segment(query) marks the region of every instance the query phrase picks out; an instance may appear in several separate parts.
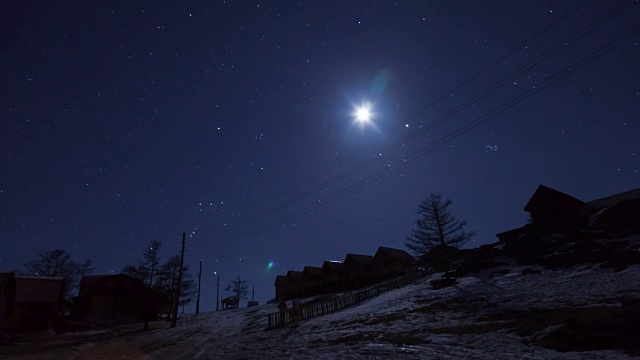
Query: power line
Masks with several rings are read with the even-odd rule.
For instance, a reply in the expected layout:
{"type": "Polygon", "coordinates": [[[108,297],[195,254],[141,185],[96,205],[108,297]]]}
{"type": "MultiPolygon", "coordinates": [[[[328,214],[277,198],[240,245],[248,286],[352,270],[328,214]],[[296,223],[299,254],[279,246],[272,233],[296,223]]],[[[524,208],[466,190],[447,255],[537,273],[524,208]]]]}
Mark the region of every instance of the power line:
{"type": "Polygon", "coordinates": [[[625,41],[632,38],[640,33],[640,26],[625,33],[625,34],[586,56],[553,76],[534,86],[525,92],[511,99],[507,102],[485,114],[479,118],[448,134],[439,140],[437,144],[425,149],[418,150],[409,158],[404,163],[408,163],[432,151],[484,123],[518,104],[568,76],[611,51],[625,41]]]}
{"type": "MultiPolygon", "coordinates": [[[[390,149],[390,151],[395,150],[425,132],[444,122],[454,116],[460,111],[470,106],[479,100],[491,94],[497,90],[503,85],[529,70],[576,42],[624,11],[636,2],[634,1],[629,1],[621,9],[613,9],[599,17],[570,36],[559,42],[553,47],[538,56],[530,62],[502,78],[455,108],[443,115],[439,117],[425,127],[416,131],[409,136],[404,138],[395,146],[390,149]]],[[[354,167],[303,193],[263,212],[243,222],[245,224],[260,220],[271,215],[275,212],[279,211],[330,186],[365,167],[377,159],[368,159],[361,162],[354,167]]],[[[521,48],[542,34],[546,29],[535,35],[529,40],[518,47],[521,48]]],[[[448,95],[445,95],[418,112],[425,110],[448,95]]],[[[494,63],[495,64],[501,61],[509,55],[515,53],[515,49],[494,63]]],[[[238,225],[230,229],[226,229],[226,233],[232,231],[243,225],[238,225]]],[[[484,69],[473,78],[488,70],[493,64],[484,69]]],[[[462,85],[449,92],[450,93],[462,87],[462,85]]],[[[576,8],[572,12],[577,11],[583,4],[576,8]]],[[[563,18],[565,18],[572,13],[567,13],[563,18]]],[[[559,20],[550,26],[557,24],[559,20]]],[[[295,186],[299,187],[302,183],[295,186]]]]}
{"type": "MultiPolygon", "coordinates": [[[[568,76],[611,51],[625,41],[634,37],[640,33],[640,26],[639,26],[612,41],[535,86],[523,93],[517,96],[488,112],[482,116],[445,136],[436,142],[437,144],[425,149],[414,152],[412,156],[402,164],[405,165],[449,142],[493,118],[568,76]]],[[[231,238],[237,239],[258,234],[286,222],[326,205],[376,180],[392,170],[385,168],[374,173],[358,183],[356,183],[328,197],[321,200],[317,205],[311,204],[305,208],[300,209],[288,215],[254,228],[244,234],[231,238]]]]}
{"type": "Polygon", "coordinates": [[[454,116],[460,111],[465,109],[475,103],[479,100],[491,94],[497,90],[503,85],[515,79],[529,70],[555,55],[560,51],[567,48],[578,41],[605,24],[625,11],[630,7],[638,3],[636,0],[630,0],[622,8],[611,10],[580,29],[568,37],[560,41],[553,47],[544,52],[525,65],[517,69],[478,93],[460,105],[434,120],[424,128],[420,129],[404,139],[404,140],[392,149],[395,149],[410,141],[419,135],[424,133],[449,119],[454,116]]]}
{"type": "MultiPolygon", "coordinates": [[[[311,204],[307,207],[298,210],[279,218],[255,227],[247,232],[232,238],[240,238],[257,234],[284,222],[289,221],[313,210],[321,207],[347,194],[356,190],[390,172],[390,168],[385,168],[356,183],[349,186],[332,195],[311,204]]],[[[632,5],[635,1],[625,3],[625,7],[620,10],[611,10],[563,41],[558,45],[539,56],[534,62],[530,62],[519,70],[506,77],[502,80],[488,88],[488,93],[480,93],[483,97],[496,89],[496,85],[505,80],[514,76],[518,76],[556,53],[554,48],[566,48],[571,44],[585,36],[596,28],[602,25],[632,5]]],[[[353,169],[344,174],[338,176],[333,180],[313,189],[311,193],[314,193],[362,168],[373,160],[368,160],[359,164],[355,170],[353,169]]],[[[463,134],[470,129],[465,129],[468,124],[464,128],[459,129],[443,138],[437,141],[445,141],[429,148],[424,154],[425,154],[460,135],[452,136],[461,130],[463,134]]],[[[284,208],[309,195],[310,194],[299,196],[294,200],[275,208],[277,210],[284,208]]],[[[518,101],[492,116],[490,113],[483,115],[491,118],[495,116],[518,103],[518,101]]],[[[406,163],[414,160],[423,154],[415,153],[406,163]]],[[[443,117],[435,121],[442,122],[443,117]]],[[[423,132],[427,130],[422,129],[417,132],[423,132]]],[[[256,218],[252,218],[251,221],[256,220],[256,218]]],[[[515,101],[512,98],[510,102],[515,101]]]]}
{"type": "Polygon", "coordinates": [[[441,101],[445,99],[486,72],[491,69],[496,65],[523,48],[563,21],[576,12],[589,2],[591,0],[585,0],[573,9],[548,26],[531,37],[495,61],[467,80],[438,98],[409,117],[412,118],[425,111],[441,101]]]}
{"type": "MultiPolygon", "coordinates": [[[[541,36],[565,20],[585,6],[591,0],[585,0],[577,6],[537,33],[493,62],[465,81],[439,97],[426,106],[409,116],[405,118],[403,122],[412,119],[448,97],[485,73],[541,36]]],[[[293,186],[281,191],[267,201],[263,201],[261,205],[256,206],[245,212],[247,214],[262,208],[268,204],[312,181],[351,157],[370,146],[370,144],[366,144],[352,152],[343,156],[320,171],[315,174],[310,176],[293,186]]],[[[347,171],[347,174],[338,175],[327,183],[317,186],[310,190],[280,205],[273,209],[269,209],[244,222],[250,222],[271,214],[317,192],[323,188],[340,180],[352,173],[360,169],[363,163],[360,163],[357,167],[347,171]]],[[[390,129],[389,131],[394,131],[401,128],[401,124],[390,129]]],[[[238,227],[238,226],[226,230],[226,232],[231,231],[238,227]]]]}

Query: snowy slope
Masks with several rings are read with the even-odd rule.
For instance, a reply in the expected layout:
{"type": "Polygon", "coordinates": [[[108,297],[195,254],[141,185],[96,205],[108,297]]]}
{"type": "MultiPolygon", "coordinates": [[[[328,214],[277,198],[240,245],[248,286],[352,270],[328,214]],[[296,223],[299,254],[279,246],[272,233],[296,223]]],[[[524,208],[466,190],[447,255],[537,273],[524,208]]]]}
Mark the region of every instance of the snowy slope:
{"type": "Polygon", "coordinates": [[[123,329],[120,335],[113,334],[101,339],[74,339],[75,334],[53,337],[38,344],[13,345],[0,350],[0,357],[12,359],[337,359],[584,359],[625,359],[630,357],[621,351],[611,350],[573,352],[560,352],[535,345],[544,340],[544,335],[562,328],[560,318],[579,315],[589,309],[621,309],[623,303],[640,298],[640,264],[618,272],[592,265],[559,270],[529,268],[523,276],[524,267],[499,268],[459,279],[457,286],[432,291],[427,282],[390,292],[357,307],[301,323],[299,327],[266,331],[266,314],[277,310],[275,305],[185,316],[173,330],[164,322],[152,323],[152,330],[145,333],[139,332],[139,327],[123,329]]]}

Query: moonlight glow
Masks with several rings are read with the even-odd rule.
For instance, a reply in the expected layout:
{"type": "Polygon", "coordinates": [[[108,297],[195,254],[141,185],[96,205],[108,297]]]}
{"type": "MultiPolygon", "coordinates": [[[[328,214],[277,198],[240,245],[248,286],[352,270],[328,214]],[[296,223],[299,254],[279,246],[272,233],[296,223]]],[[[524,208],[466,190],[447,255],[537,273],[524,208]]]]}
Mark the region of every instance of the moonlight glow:
{"type": "Polygon", "coordinates": [[[355,121],[359,123],[364,124],[371,122],[372,114],[371,110],[371,106],[369,103],[365,103],[355,108],[353,115],[355,117],[355,121]]]}

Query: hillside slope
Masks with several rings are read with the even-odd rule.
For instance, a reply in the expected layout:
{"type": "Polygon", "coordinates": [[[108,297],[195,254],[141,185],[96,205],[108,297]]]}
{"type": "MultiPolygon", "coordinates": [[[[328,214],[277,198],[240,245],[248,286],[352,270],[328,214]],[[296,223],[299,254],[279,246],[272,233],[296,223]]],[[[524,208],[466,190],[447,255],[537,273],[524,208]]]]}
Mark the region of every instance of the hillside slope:
{"type": "Polygon", "coordinates": [[[406,359],[436,358],[441,359],[622,359],[640,355],[640,349],[635,341],[640,313],[640,265],[635,265],[618,272],[595,265],[584,265],[566,269],[547,270],[541,267],[499,267],[459,279],[455,286],[433,291],[426,282],[387,293],[358,307],[302,323],[299,327],[265,331],[267,314],[276,310],[275,305],[185,316],[173,330],[164,322],[153,323],[151,331],[144,333],[127,329],[96,338],[81,338],[79,333],[50,338],[47,343],[14,345],[0,349],[0,356],[15,359],[47,359],[54,358],[77,359],[332,359],[352,358],[377,359],[401,358],[406,359]]]}

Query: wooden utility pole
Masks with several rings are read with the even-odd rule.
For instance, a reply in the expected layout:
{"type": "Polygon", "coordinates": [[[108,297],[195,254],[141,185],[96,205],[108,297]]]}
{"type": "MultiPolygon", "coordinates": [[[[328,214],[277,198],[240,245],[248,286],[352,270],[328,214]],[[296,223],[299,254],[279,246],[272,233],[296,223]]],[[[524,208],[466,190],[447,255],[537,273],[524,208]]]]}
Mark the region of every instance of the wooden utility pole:
{"type": "Polygon", "coordinates": [[[219,292],[220,278],[219,273],[216,272],[217,276],[217,285],[216,302],[216,311],[219,311],[219,292]]]}
{"type": "Polygon", "coordinates": [[[181,288],[182,274],[183,272],[184,254],[186,238],[186,233],[183,232],[182,240],[182,244],[181,257],[180,266],[178,276],[178,282],[176,287],[177,289],[175,297],[175,302],[173,312],[173,316],[170,328],[176,327],[179,305],[179,300],[181,288]]]}
{"type": "Polygon", "coordinates": [[[199,314],[200,300],[201,279],[202,269],[202,260],[200,260],[200,264],[198,276],[198,292],[196,304],[196,315],[198,315],[199,314]]]}

